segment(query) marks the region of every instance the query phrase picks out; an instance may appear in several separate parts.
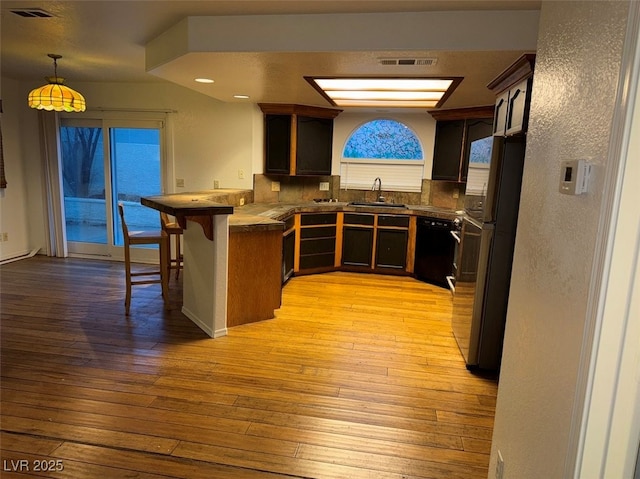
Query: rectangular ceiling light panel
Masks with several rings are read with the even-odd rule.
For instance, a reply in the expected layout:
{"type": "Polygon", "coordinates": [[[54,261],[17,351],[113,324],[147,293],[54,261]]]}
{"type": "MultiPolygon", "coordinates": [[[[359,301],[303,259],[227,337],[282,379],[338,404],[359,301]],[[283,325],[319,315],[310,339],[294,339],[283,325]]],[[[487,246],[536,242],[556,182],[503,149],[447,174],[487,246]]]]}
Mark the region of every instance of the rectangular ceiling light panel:
{"type": "Polygon", "coordinates": [[[342,107],[347,106],[387,107],[433,108],[441,106],[445,99],[450,95],[463,78],[322,78],[304,77],[307,81],[333,105],[342,107]]]}
{"type": "Polygon", "coordinates": [[[434,100],[437,102],[443,96],[444,92],[416,91],[393,91],[389,90],[379,91],[370,90],[366,91],[358,90],[359,91],[345,90],[334,90],[326,92],[334,101],[343,100],[395,100],[399,101],[422,100],[434,100]]]}
{"type": "Polygon", "coordinates": [[[426,101],[428,100],[421,101],[417,100],[411,101],[385,100],[340,100],[335,102],[337,106],[344,107],[355,107],[378,108],[436,108],[438,101],[426,101]]]}

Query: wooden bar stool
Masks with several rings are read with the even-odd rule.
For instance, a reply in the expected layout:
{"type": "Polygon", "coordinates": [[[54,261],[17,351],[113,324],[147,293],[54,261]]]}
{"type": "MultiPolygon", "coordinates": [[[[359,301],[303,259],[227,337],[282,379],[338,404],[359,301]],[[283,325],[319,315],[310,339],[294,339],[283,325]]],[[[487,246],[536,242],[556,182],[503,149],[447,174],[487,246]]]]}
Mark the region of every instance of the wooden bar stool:
{"type": "Polygon", "coordinates": [[[160,211],[162,229],[166,232],[169,238],[168,264],[167,264],[169,275],[172,268],[176,270],[175,278],[178,279],[181,268],[182,270],[183,257],[181,251],[181,239],[183,232],[182,227],[175,221],[171,221],[168,214],[160,211]],[[171,243],[171,236],[175,235],[175,257],[172,257],[170,249],[171,243]]]}
{"type": "Polygon", "coordinates": [[[162,295],[165,302],[168,298],[168,276],[167,261],[169,249],[168,235],[162,230],[129,231],[126,224],[124,214],[124,207],[122,203],[118,203],[118,208],[120,216],[124,240],[125,263],[126,277],[126,289],[125,306],[126,314],[129,314],[131,299],[131,294],[132,286],[136,285],[153,284],[159,283],[162,287],[162,295]],[[155,244],[159,245],[159,270],[132,271],[130,257],[130,245],[143,245],[155,244]],[[140,277],[150,277],[157,276],[157,278],[145,279],[133,279],[140,277]]]}

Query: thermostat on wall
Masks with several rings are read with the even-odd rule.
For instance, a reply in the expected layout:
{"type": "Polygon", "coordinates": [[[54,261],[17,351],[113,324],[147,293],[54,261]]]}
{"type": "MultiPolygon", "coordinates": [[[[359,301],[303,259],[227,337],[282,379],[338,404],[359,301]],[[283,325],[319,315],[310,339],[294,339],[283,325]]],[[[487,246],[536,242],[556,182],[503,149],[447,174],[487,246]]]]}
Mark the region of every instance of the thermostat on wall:
{"type": "Polygon", "coordinates": [[[561,176],[559,189],[560,193],[571,195],[579,195],[587,192],[592,165],[584,160],[568,160],[561,163],[561,176]]]}

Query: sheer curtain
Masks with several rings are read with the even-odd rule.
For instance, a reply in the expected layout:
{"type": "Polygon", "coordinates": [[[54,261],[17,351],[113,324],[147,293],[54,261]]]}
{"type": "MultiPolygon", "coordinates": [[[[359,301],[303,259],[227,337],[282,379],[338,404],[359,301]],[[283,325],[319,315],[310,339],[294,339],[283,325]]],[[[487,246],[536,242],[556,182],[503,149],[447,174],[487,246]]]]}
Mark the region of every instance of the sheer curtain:
{"type": "Polygon", "coordinates": [[[45,228],[47,240],[46,250],[47,256],[68,257],[66,236],[63,192],[61,168],[61,154],[59,138],[59,114],[55,112],[38,111],[43,178],[45,222],[45,228]]]}

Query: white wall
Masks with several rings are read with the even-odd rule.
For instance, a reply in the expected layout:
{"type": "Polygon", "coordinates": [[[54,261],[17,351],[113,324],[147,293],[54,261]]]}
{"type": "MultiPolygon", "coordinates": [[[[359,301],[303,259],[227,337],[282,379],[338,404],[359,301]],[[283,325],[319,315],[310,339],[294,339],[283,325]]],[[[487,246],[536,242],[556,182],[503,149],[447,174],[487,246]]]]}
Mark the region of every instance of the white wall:
{"type": "MultiPolygon", "coordinates": [[[[34,118],[21,118],[26,104],[26,96],[21,96],[21,90],[17,81],[2,78],[2,93],[3,107],[2,124],[3,146],[7,184],[7,188],[0,191],[0,232],[8,233],[9,242],[0,242],[0,261],[26,254],[37,244],[42,245],[41,241],[29,242],[29,223],[30,215],[28,211],[29,203],[35,203],[37,208],[41,203],[37,194],[29,198],[27,192],[28,185],[38,184],[40,177],[39,172],[29,168],[29,156],[33,148],[33,144],[38,142],[37,135],[29,139],[22,127],[27,125],[37,131],[37,124],[34,118]]],[[[41,224],[43,218],[37,218],[41,224]]]]}
{"type": "MultiPolygon", "coordinates": [[[[262,163],[262,123],[260,110],[253,104],[226,104],[174,84],[161,82],[144,84],[110,83],[75,83],[70,85],[85,95],[89,110],[101,108],[126,111],[141,110],[170,110],[169,119],[171,133],[167,185],[167,192],[193,191],[212,189],[214,179],[219,180],[222,188],[253,188],[253,166],[262,163]],[[184,188],[175,188],[175,178],[184,179],[184,188]],[[244,170],[244,179],[238,179],[238,170],[244,170]]],[[[38,134],[37,112],[28,108],[26,101],[29,90],[39,85],[34,83],[30,85],[2,78],[2,91],[4,113],[2,120],[7,177],[9,185],[0,201],[0,232],[9,231],[9,243],[0,243],[2,247],[0,259],[4,259],[45,246],[45,234],[40,149],[38,134]]],[[[80,116],[89,117],[94,113],[89,111],[80,116]]]]}
{"type": "MultiPolygon", "coordinates": [[[[504,458],[504,478],[528,479],[571,477],[575,466],[575,441],[577,424],[571,420],[580,416],[584,394],[580,371],[586,359],[580,355],[591,350],[590,328],[595,313],[591,301],[598,281],[597,240],[609,212],[604,210],[606,169],[614,167],[617,159],[609,157],[610,136],[617,89],[628,8],[628,2],[543,2],[541,16],[521,204],[492,449],[490,477],[494,477],[497,452],[504,458]],[[586,158],[596,166],[589,193],[581,196],[566,196],[558,193],[561,160],[586,158]]],[[[583,472],[581,479],[599,479],[598,471],[583,472]]]]}
{"type": "Polygon", "coordinates": [[[616,130],[620,131],[621,157],[619,171],[610,170],[613,179],[620,187],[613,199],[611,219],[612,223],[608,236],[610,242],[603,274],[602,307],[595,329],[595,347],[592,355],[581,441],[582,446],[575,477],[579,478],[586,472],[600,471],[600,478],[640,478],[640,462],[634,477],[640,444],[640,217],[638,210],[640,199],[640,78],[640,3],[634,2],[629,18],[627,51],[623,61],[625,73],[622,80],[630,86],[620,100],[629,102],[630,110],[621,109],[618,117],[624,128],[612,128],[612,137],[618,137],[616,130]]]}
{"type": "Polygon", "coordinates": [[[141,110],[174,110],[170,115],[173,133],[172,144],[173,150],[169,155],[175,175],[167,185],[170,192],[193,191],[213,188],[213,180],[218,179],[222,188],[252,188],[251,172],[254,153],[252,119],[258,112],[253,104],[227,104],[185,88],[168,83],[130,84],[122,83],[74,83],[73,87],[84,93],[89,109],[100,107],[112,109],[141,110]],[[184,189],[175,187],[175,178],[185,179],[184,189]],[[245,179],[238,179],[238,169],[245,170],[245,179]]]}

